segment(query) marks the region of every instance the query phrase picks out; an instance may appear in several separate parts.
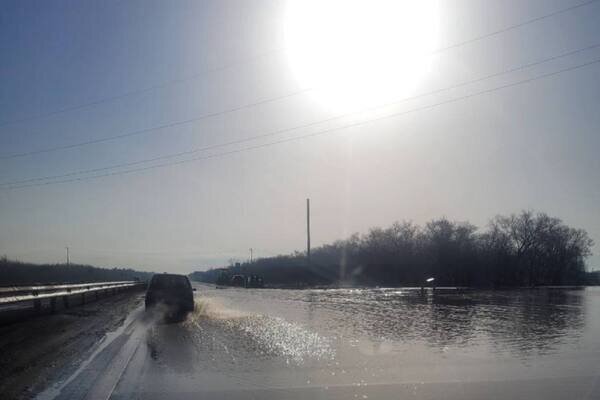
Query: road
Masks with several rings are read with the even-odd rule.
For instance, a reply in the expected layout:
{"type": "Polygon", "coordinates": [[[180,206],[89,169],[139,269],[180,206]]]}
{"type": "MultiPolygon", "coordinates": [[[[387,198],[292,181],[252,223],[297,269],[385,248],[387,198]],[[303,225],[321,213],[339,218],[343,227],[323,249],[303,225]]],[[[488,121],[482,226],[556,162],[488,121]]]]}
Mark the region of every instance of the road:
{"type": "Polygon", "coordinates": [[[38,396],[39,400],[58,399],[281,399],[331,398],[336,399],[391,399],[600,399],[600,325],[597,315],[600,308],[600,292],[594,291],[539,295],[523,294],[434,294],[419,295],[417,291],[379,290],[302,291],[225,289],[198,286],[196,311],[181,322],[166,323],[160,317],[146,313],[141,306],[133,310],[119,329],[106,337],[87,360],[67,379],[56,383],[38,396]]]}
{"type": "Polygon", "coordinates": [[[19,322],[7,324],[4,319],[6,313],[4,308],[0,314],[0,354],[0,399],[29,399],[49,385],[67,379],[91,353],[99,341],[107,334],[122,326],[127,316],[143,302],[143,291],[129,291],[77,306],[73,300],[71,309],[59,309],[56,314],[45,313],[25,318],[27,312],[31,310],[31,305],[25,309],[23,314],[15,315],[19,322]]]}

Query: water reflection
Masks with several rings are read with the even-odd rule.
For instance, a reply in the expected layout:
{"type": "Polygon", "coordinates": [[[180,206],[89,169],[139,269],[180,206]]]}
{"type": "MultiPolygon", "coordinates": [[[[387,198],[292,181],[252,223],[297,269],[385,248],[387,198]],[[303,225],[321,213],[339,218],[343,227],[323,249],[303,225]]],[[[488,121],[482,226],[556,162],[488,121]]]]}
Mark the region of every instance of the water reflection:
{"type": "Polygon", "coordinates": [[[592,296],[581,290],[512,290],[500,291],[450,290],[422,291],[418,288],[390,289],[276,290],[240,290],[201,291],[200,308],[182,324],[159,327],[151,338],[152,351],[158,363],[174,364],[175,369],[227,369],[235,366],[240,370],[250,370],[261,363],[268,363],[272,366],[331,360],[345,348],[353,348],[366,355],[401,354],[405,355],[426,354],[453,357],[469,354],[476,358],[487,358],[490,354],[527,361],[546,354],[560,354],[579,345],[585,326],[586,299],[592,296]],[[192,352],[182,356],[169,351],[183,346],[192,352]]]}
{"type": "Polygon", "coordinates": [[[165,323],[160,321],[152,325],[146,337],[146,344],[151,364],[156,368],[161,368],[166,373],[171,372],[192,375],[200,371],[212,370],[217,372],[244,371],[251,371],[266,361],[271,365],[279,364],[283,367],[292,364],[299,365],[309,361],[330,359],[333,354],[327,339],[297,323],[290,322],[282,318],[242,312],[230,308],[226,308],[208,299],[197,300],[196,310],[188,315],[186,319],[178,323],[165,323]]]}
{"type": "Polygon", "coordinates": [[[451,382],[508,381],[524,379],[551,379],[573,376],[587,376],[597,370],[600,324],[600,291],[586,290],[435,291],[422,293],[419,289],[263,290],[232,289],[219,290],[204,287],[198,290],[198,309],[183,322],[175,324],[156,324],[149,329],[145,348],[147,355],[139,362],[143,369],[145,390],[162,391],[161,382],[172,380],[176,391],[184,386],[189,393],[207,388],[258,387],[354,387],[358,396],[366,386],[421,382],[451,382]]]}
{"type": "Polygon", "coordinates": [[[310,303],[309,308],[317,326],[321,324],[327,326],[331,331],[348,338],[365,337],[377,342],[388,341],[403,344],[419,342],[441,351],[447,346],[467,347],[482,344],[490,344],[496,352],[510,351],[526,358],[531,353],[546,353],[563,345],[576,342],[584,323],[584,310],[581,293],[573,290],[521,290],[499,291],[465,291],[461,292],[440,290],[424,293],[417,289],[369,289],[353,290],[323,290],[304,293],[301,300],[310,303]]]}

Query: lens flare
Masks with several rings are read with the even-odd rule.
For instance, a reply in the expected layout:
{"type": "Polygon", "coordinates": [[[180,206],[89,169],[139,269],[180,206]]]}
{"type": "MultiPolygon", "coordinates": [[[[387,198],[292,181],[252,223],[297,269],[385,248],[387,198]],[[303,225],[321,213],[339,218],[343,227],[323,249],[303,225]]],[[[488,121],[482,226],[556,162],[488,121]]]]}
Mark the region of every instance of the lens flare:
{"type": "Polygon", "coordinates": [[[364,1],[360,0],[292,0],[288,5],[285,21],[285,36],[288,59],[294,74],[302,87],[314,89],[315,98],[326,107],[343,111],[372,105],[409,95],[430,69],[432,54],[437,45],[438,17],[436,2],[425,0],[411,2],[387,0],[364,1]]]}

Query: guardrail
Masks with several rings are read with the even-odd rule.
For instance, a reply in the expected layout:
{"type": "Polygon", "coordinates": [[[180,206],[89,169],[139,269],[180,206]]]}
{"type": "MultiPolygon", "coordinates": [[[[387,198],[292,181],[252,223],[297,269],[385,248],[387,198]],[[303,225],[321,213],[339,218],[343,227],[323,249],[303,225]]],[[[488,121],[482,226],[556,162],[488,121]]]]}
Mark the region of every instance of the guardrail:
{"type": "Polygon", "coordinates": [[[42,285],[30,286],[18,286],[0,287],[0,306],[16,303],[33,302],[34,309],[39,312],[42,306],[42,300],[49,299],[51,312],[55,312],[57,299],[62,298],[63,308],[70,308],[69,299],[74,296],[80,297],[82,303],[86,303],[86,295],[94,294],[97,299],[101,294],[114,294],[123,290],[132,288],[145,286],[145,282],[135,281],[121,281],[117,282],[104,282],[77,284],[42,285]]]}

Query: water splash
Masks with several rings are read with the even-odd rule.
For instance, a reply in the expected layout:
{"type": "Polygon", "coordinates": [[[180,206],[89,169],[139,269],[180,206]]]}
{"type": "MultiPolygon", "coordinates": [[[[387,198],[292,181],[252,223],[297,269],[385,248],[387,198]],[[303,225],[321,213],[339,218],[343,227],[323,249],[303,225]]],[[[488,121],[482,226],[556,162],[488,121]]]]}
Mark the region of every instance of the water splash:
{"type": "Polygon", "coordinates": [[[194,312],[190,314],[184,324],[189,329],[200,331],[217,324],[222,336],[217,339],[221,342],[228,339],[233,345],[231,350],[235,351],[235,347],[244,347],[240,350],[248,351],[269,357],[283,358],[287,364],[301,364],[309,360],[333,359],[334,355],[329,339],[322,336],[317,333],[306,328],[300,324],[287,321],[283,318],[248,313],[226,307],[211,298],[196,299],[196,306],[194,312]]]}

